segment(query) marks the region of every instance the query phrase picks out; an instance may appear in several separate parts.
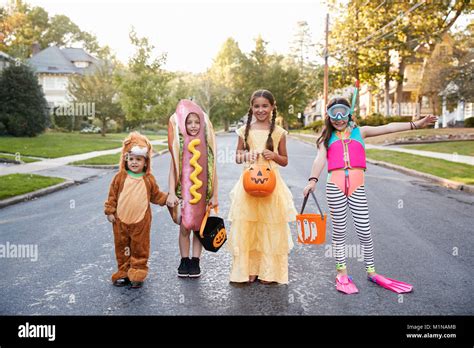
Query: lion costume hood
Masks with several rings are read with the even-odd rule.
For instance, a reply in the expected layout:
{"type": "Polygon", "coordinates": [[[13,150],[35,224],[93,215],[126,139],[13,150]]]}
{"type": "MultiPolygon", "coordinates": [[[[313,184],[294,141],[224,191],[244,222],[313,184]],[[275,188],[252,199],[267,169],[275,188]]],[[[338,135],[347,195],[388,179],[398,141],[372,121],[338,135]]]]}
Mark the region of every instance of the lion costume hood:
{"type": "Polygon", "coordinates": [[[143,135],[138,132],[131,132],[127,138],[123,141],[123,145],[121,154],[120,165],[120,171],[126,172],[126,164],[127,154],[131,152],[136,155],[140,155],[145,157],[145,170],[146,174],[151,174],[151,166],[152,146],[150,142],[147,137],[143,135]]]}

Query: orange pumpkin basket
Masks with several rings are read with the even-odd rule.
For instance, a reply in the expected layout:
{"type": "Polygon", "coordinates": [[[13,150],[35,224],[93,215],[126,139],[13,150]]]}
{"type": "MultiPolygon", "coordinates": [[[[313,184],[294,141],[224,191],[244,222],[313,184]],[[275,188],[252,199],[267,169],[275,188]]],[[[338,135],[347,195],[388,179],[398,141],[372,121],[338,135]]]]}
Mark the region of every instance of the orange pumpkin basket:
{"type": "Polygon", "coordinates": [[[253,162],[245,169],[243,176],[243,182],[244,190],[249,194],[256,197],[265,197],[270,195],[274,191],[276,184],[276,177],[272,167],[271,162],[267,160],[265,164],[253,162]]]}
{"type": "Polygon", "coordinates": [[[321,214],[303,214],[309,195],[305,196],[301,210],[300,214],[296,215],[297,222],[298,242],[302,244],[321,244],[325,242],[326,233],[327,215],[322,213],[321,209],[315,196],[313,192],[311,192],[320,213],[321,214]]]}

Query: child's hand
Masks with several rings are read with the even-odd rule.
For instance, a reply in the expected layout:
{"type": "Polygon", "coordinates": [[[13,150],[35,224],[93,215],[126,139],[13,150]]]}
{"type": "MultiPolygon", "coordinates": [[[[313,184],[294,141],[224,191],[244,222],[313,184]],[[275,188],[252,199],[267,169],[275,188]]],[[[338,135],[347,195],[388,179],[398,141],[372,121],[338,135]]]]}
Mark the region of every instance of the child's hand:
{"type": "Polygon", "coordinates": [[[115,221],[115,216],[112,214],[108,215],[107,214],[107,218],[109,222],[114,223],[115,221]]]}
{"type": "Polygon", "coordinates": [[[310,192],[313,192],[316,186],[316,182],[313,180],[311,180],[304,189],[303,193],[305,198],[310,192]]]}
{"type": "Polygon", "coordinates": [[[436,122],[437,120],[438,122],[438,117],[433,115],[429,115],[419,120],[415,122],[414,122],[418,129],[419,128],[423,128],[436,122]]]}
{"type": "Polygon", "coordinates": [[[179,201],[178,197],[174,194],[170,193],[168,196],[167,200],[166,202],[167,206],[172,207],[176,206],[179,202],[179,201]]]}
{"type": "Polygon", "coordinates": [[[252,150],[245,153],[245,157],[244,157],[246,162],[254,162],[257,158],[259,154],[258,151],[254,150],[252,150]]]}
{"type": "Polygon", "coordinates": [[[217,197],[214,197],[214,196],[210,199],[209,204],[212,210],[213,209],[215,208],[218,207],[218,201],[217,197]]]}
{"type": "Polygon", "coordinates": [[[274,160],[276,156],[276,153],[267,149],[265,149],[262,154],[265,159],[268,160],[274,160]]]}

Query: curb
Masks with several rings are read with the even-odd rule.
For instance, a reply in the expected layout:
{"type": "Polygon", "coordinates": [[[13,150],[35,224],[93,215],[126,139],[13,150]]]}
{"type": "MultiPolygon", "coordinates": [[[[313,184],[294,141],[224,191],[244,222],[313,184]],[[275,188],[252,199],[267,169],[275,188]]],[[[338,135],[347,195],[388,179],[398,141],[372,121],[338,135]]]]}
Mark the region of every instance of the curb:
{"type": "Polygon", "coordinates": [[[64,182],[48,187],[35,191],[20,195],[9,198],[4,200],[0,200],[0,209],[14,204],[22,202],[31,200],[35,198],[39,197],[61,190],[70,186],[74,185],[75,182],[71,180],[67,180],[64,182]]]}
{"type": "MultiPolygon", "coordinates": [[[[454,181],[436,176],[429,174],[420,172],[400,166],[382,161],[378,161],[367,158],[366,161],[372,164],[381,166],[390,169],[398,171],[411,176],[419,177],[444,187],[465,192],[470,194],[474,194],[474,185],[470,185],[454,181]]],[[[292,136],[295,139],[306,143],[310,143],[314,145],[314,143],[307,140],[292,136]]]]}
{"type": "Polygon", "coordinates": [[[474,194],[474,185],[469,185],[462,183],[443,178],[429,174],[420,172],[400,166],[393,164],[381,161],[374,160],[367,158],[367,162],[376,165],[401,172],[405,174],[413,176],[422,178],[439,185],[445,187],[456,190],[462,191],[470,194],[474,194]]]}

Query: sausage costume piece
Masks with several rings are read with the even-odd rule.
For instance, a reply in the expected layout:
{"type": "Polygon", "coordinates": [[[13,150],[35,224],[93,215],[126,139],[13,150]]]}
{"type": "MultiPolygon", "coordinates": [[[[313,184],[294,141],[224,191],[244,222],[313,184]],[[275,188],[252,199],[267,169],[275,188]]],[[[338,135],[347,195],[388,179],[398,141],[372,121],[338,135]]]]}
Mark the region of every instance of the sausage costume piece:
{"type": "Polygon", "coordinates": [[[111,276],[113,282],[120,278],[128,277],[130,281],[141,282],[146,278],[148,271],[148,263],[150,244],[150,230],[152,218],[149,202],[163,206],[166,202],[167,194],[160,191],[154,177],[151,173],[151,163],[152,147],[147,138],[136,132],[132,132],[124,141],[121,155],[119,172],[114,177],[110,186],[108,199],[105,203],[105,215],[115,215],[113,226],[116,259],[118,264],[118,271],[111,276]],[[145,155],[145,171],[143,175],[127,172],[126,159],[129,152],[145,155]]]}
{"type": "Polygon", "coordinates": [[[183,200],[181,215],[182,219],[181,222],[186,229],[190,230],[199,231],[201,223],[205,214],[207,203],[213,195],[215,172],[216,168],[215,151],[216,147],[214,130],[207,114],[205,114],[199,106],[190,100],[182,100],[178,103],[176,111],[169,119],[168,132],[168,145],[172,157],[176,181],[176,195],[183,200]],[[200,131],[194,136],[189,135],[186,130],[186,119],[191,112],[199,116],[200,124],[200,131]]]}

